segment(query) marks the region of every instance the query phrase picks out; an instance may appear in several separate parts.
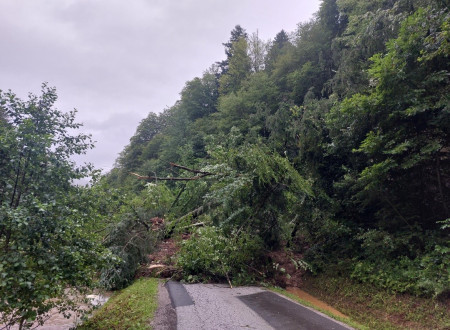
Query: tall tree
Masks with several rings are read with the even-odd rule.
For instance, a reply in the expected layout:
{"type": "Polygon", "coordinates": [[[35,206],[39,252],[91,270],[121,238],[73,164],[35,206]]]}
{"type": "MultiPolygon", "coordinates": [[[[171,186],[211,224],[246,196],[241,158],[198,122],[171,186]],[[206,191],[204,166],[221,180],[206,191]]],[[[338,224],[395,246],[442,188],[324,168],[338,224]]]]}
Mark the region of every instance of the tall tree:
{"type": "Polygon", "coordinates": [[[252,34],[249,38],[248,44],[249,46],[249,54],[251,61],[251,70],[254,72],[258,72],[264,70],[266,55],[267,57],[268,44],[260,39],[258,32],[252,34]]]}
{"type": "Polygon", "coordinates": [[[275,37],[273,41],[270,44],[265,61],[265,71],[272,72],[274,64],[278,57],[286,52],[288,47],[293,46],[290,42],[288,34],[282,29],[275,37]]]}
{"type": "Polygon", "coordinates": [[[192,121],[211,114],[215,112],[216,110],[218,95],[218,83],[214,74],[210,72],[206,72],[202,78],[195,78],[191,81],[187,82],[181,93],[181,101],[185,110],[192,121]]]}
{"type": "Polygon", "coordinates": [[[82,229],[87,219],[79,216],[85,212],[72,204],[73,197],[77,195],[78,189],[72,185],[74,180],[88,176],[91,166],[76,167],[69,157],[80,154],[92,147],[90,137],[84,133],[72,134],[82,126],[75,121],[75,111],[64,114],[53,107],[57,97],[55,89],[43,84],[41,96],[29,95],[28,101],[22,101],[11,92],[4,93],[0,91],[0,107],[5,114],[7,122],[0,122],[0,274],[0,322],[9,326],[17,323],[21,329],[36,320],[40,325],[44,322],[50,309],[55,308],[64,313],[77,309],[67,290],[80,289],[91,284],[94,276],[95,267],[104,260],[99,243],[94,242],[82,229]]]}
{"type": "Polygon", "coordinates": [[[229,62],[231,58],[233,55],[233,44],[243,38],[243,39],[247,39],[248,37],[246,30],[239,25],[236,25],[234,29],[231,31],[231,35],[229,41],[222,44],[225,48],[226,59],[217,63],[219,70],[218,75],[220,76],[227,73],[229,68],[229,62]]]}
{"type": "Polygon", "coordinates": [[[251,67],[251,62],[250,58],[248,54],[248,44],[246,38],[242,38],[237,41],[233,42],[231,50],[231,56],[229,60],[229,65],[228,69],[225,74],[222,75],[219,81],[220,85],[219,89],[220,93],[225,94],[232,92],[236,92],[240,87],[242,82],[247,78],[250,73],[251,67]]]}
{"type": "Polygon", "coordinates": [[[166,126],[166,118],[164,115],[160,115],[150,112],[147,117],[140,122],[133,137],[130,140],[130,142],[120,154],[119,158],[116,162],[118,166],[127,171],[134,171],[142,164],[142,160],[140,157],[144,148],[157,134],[161,133],[166,126]]]}

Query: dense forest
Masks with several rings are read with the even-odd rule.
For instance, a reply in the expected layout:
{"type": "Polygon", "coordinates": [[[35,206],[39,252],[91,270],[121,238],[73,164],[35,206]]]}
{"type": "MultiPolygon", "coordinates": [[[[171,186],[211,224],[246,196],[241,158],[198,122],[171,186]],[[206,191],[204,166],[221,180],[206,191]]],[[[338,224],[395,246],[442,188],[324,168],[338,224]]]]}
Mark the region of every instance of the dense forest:
{"type": "MultiPolygon", "coordinates": [[[[0,144],[0,293],[2,310],[17,311],[25,304],[19,297],[33,288],[30,300],[42,305],[46,297],[52,297],[68,283],[75,286],[87,285],[90,278],[98,279],[106,287],[119,288],[127,285],[146,256],[161,239],[188,232],[190,238],[182,243],[176,262],[187,281],[227,280],[237,284],[267,279],[270,275],[267,251],[286,249],[302,254],[304,259],[292,262],[312,273],[340,274],[393,291],[432,297],[448,295],[450,259],[450,90],[449,86],[450,16],[446,0],[323,0],[316,15],[291,33],[282,30],[270,41],[264,41],[237,24],[224,44],[226,58],[213,64],[201,76],[187,82],[175,104],[159,113],[149,113],[118,158],[114,169],[106,175],[95,174],[92,187],[75,187],[69,182],[90,172],[89,168],[76,169],[68,156],[90,148],[89,136],[70,136],[66,131],[78,127],[72,115],[62,114],[51,108],[56,96],[55,91],[44,85],[42,97],[21,102],[10,93],[1,94],[0,144]],[[165,230],[157,232],[152,230],[152,219],[164,219],[165,230]],[[56,265],[43,272],[38,265],[56,265]]],[[[15,318],[24,321],[36,316],[36,311],[22,310],[15,318]]]]}

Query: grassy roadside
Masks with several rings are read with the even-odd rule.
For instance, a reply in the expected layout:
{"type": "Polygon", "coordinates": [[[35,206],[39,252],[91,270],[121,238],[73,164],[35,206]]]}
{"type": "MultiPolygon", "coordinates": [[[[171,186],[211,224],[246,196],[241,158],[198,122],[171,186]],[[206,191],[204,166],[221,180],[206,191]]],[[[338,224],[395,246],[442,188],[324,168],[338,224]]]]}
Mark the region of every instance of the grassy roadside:
{"type": "Polygon", "coordinates": [[[93,317],[77,328],[79,330],[112,329],[110,330],[119,329],[151,329],[150,322],[157,308],[158,301],[157,297],[158,291],[158,279],[152,278],[141,278],[109,299],[107,303],[94,313],[93,317]]]}
{"type": "Polygon", "coordinates": [[[450,329],[450,324],[450,303],[448,299],[442,300],[422,298],[404,294],[395,294],[376,288],[369,284],[359,283],[346,278],[331,278],[323,275],[317,277],[307,276],[303,277],[303,290],[334,307],[348,316],[353,323],[349,323],[348,320],[340,320],[356,328],[381,329],[450,329]]]}
{"type": "Polygon", "coordinates": [[[352,319],[350,318],[341,317],[332,313],[327,310],[323,309],[312,303],[306,300],[300,298],[296,295],[278,287],[269,287],[270,290],[283,295],[291,299],[300,303],[305,306],[310,307],[321,312],[322,313],[329,316],[334,319],[335,319],[352,327],[359,329],[367,329],[369,328],[363,326],[352,319]]]}

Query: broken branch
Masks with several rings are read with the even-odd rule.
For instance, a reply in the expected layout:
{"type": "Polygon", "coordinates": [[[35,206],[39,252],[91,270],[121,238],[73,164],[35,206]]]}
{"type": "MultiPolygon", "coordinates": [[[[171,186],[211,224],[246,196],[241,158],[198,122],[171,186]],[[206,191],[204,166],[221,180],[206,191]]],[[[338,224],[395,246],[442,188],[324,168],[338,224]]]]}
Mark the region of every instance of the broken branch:
{"type": "Polygon", "coordinates": [[[147,176],[143,176],[139,174],[131,172],[130,173],[130,174],[135,176],[139,179],[146,180],[153,180],[172,181],[184,181],[197,180],[210,175],[213,175],[213,173],[207,173],[200,175],[192,177],[165,177],[147,176]]]}
{"type": "Polygon", "coordinates": [[[170,165],[173,167],[181,168],[182,169],[195,173],[209,175],[213,175],[214,173],[202,171],[193,169],[180,165],[170,162],[170,165]]]}

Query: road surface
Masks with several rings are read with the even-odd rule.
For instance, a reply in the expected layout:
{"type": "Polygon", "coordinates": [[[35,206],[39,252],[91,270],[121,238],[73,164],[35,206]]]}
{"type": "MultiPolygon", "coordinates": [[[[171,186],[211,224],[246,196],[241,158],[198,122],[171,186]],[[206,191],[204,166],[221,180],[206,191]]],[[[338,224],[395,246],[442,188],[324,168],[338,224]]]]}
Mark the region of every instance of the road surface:
{"type": "Polygon", "coordinates": [[[329,330],[333,329],[340,330],[352,328],[310,308],[301,305],[276,293],[256,287],[239,287],[231,289],[227,286],[216,284],[182,284],[178,282],[168,281],[165,286],[169,294],[172,313],[171,315],[166,303],[166,314],[172,317],[171,322],[162,322],[154,324],[156,330],[163,329],[196,330],[251,329],[263,330],[267,329],[300,330],[306,329],[317,330],[325,329],[329,330]]]}

